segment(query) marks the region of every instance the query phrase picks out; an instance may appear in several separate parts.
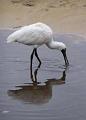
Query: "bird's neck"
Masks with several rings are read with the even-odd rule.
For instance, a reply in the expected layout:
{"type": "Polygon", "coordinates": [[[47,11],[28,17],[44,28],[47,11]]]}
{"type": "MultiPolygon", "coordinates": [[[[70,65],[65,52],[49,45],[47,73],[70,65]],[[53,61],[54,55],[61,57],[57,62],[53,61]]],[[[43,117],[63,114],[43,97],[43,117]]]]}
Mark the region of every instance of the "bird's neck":
{"type": "Polygon", "coordinates": [[[59,42],[53,40],[51,41],[47,44],[48,47],[52,49],[56,49],[61,50],[62,48],[62,44],[63,43],[59,42]]]}

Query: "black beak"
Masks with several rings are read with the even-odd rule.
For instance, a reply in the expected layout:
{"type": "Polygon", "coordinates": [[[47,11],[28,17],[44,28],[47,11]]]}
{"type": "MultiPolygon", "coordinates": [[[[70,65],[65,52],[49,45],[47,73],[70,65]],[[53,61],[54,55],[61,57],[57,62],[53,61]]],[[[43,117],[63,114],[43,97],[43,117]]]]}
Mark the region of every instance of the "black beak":
{"type": "Polygon", "coordinates": [[[67,48],[61,50],[61,51],[63,55],[65,62],[66,67],[70,65],[69,64],[66,53],[66,49],[67,48]]]}

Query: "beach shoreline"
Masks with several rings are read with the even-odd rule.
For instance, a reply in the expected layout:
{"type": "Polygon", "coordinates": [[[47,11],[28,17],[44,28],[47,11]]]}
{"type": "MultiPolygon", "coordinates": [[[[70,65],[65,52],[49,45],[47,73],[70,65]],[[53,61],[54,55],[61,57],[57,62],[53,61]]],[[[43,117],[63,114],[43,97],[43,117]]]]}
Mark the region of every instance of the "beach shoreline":
{"type": "Polygon", "coordinates": [[[36,22],[43,22],[51,27],[55,33],[72,33],[77,34],[86,35],[86,11],[86,1],[84,0],[80,1],[76,0],[68,0],[70,1],[64,0],[57,0],[59,1],[53,0],[33,0],[1,0],[0,9],[0,29],[14,29],[27,25],[32,24],[36,22]]]}

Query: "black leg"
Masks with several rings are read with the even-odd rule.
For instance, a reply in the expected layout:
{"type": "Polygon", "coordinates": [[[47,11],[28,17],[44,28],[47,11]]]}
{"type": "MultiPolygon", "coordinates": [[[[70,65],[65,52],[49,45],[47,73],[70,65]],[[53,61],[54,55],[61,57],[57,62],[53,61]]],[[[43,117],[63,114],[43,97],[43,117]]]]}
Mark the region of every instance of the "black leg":
{"type": "Polygon", "coordinates": [[[33,51],[31,55],[31,61],[30,66],[31,76],[32,78],[32,67],[33,57],[35,50],[34,48],[33,51]]]}
{"type": "Polygon", "coordinates": [[[37,73],[41,65],[40,63],[35,70],[34,73],[35,82],[37,82],[37,73]]]}
{"type": "Polygon", "coordinates": [[[35,55],[37,58],[39,62],[39,65],[41,65],[41,61],[37,53],[37,48],[35,48],[35,55]]]}
{"type": "Polygon", "coordinates": [[[63,73],[63,77],[62,75],[61,80],[65,81],[66,77],[66,71],[64,69],[63,73]]]}
{"type": "MultiPolygon", "coordinates": [[[[31,69],[31,79],[33,83],[34,86],[38,86],[36,85],[40,83],[38,82],[37,81],[37,74],[39,69],[41,65],[40,63],[35,70],[33,73],[32,69],[32,65],[31,67],[30,71],[31,69]]],[[[33,53],[34,53],[34,52],[33,51],[33,53]]],[[[33,57],[33,56],[32,55],[32,57],[33,57]]]]}

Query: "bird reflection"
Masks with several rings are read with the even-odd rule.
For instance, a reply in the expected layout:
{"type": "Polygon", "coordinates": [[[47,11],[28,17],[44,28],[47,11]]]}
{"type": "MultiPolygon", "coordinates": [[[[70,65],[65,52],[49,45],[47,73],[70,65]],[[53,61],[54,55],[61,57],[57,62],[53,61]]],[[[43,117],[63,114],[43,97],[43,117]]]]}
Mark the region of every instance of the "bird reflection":
{"type": "Polygon", "coordinates": [[[52,86],[54,85],[58,85],[65,84],[66,72],[67,71],[63,71],[62,73],[62,77],[58,79],[55,78],[47,79],[46,82],[43,83],[37,82],[37,75],[38,71],[40,68],[41,64],[40,63],[36,69],[35,69],[33,73],[32,74],[32,69],[30,70],[31,72],[31,77],[32,83],[25,84],[21,86],[16,86],[16,90],[8,90],[8,95],[13,97],[15,99],[23,101],[24,103],[39,104],[43,104],[49,102],[50,98],[51,100],[52,94],[52,86]]]}

